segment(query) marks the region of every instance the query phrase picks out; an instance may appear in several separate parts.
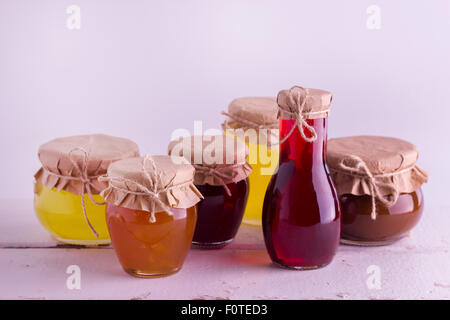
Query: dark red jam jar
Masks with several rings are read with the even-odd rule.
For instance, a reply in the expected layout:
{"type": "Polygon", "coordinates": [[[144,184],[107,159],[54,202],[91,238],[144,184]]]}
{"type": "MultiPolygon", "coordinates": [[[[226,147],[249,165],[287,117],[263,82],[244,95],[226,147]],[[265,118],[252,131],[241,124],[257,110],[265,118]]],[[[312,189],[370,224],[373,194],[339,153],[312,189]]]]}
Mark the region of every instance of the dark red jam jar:
{"type": "Polygon", "coordinates": [[[169,146],[169,155],[180,155],[186,157],[196,168],[194,184],[204,197],[198,204],[198,219],[192,243],[198,246],[208,248],[215,248],[222,247],[230,243],[236,235],[241,224],[248,197],[248,176],[251,172],[251,167],[245,160],[248,154],[248,149],[244,142],[231,135],[188,137],[173,141],[169,146]]]}
{"type": "Polygon", "coordinates": [[[236,235],[241,224],[248,195],[248,180],[245,179],[238,182],[227,184],[230,194],[228,194],[223,186],[206,185],[195,185],[204,197],[198,206],[198,220],[193,239],[193,243],[200,246],[209,246],[214,247],[226,245],[232,241],[236,235]]]}
{"type": "Polygon", "coordinates": [[[280,152],[278,172],[273,176],[266,193],[263,209],[263,232],[267,249],[272,260],[278,265],[295,269],[315,269],[329,264],[332,260],[338,247],[341,228],[339,201],[325,162],[327,134],[327,117],[331,100],[331,93],[322,90],[294,87],[289,90],[282,90],[278,96],[280,132],[280,152]]]}
{"type": "Polygon", "coordinates": [[[328,163],[337,189],[340,196],[342,212],[342,227],[341,242],[345,244],[368,246],[385,245],[390,244],[408,235],[410,231],[418,222],[422,216],[424,205],[424,199],[421,185],[427,181],[427,174],[416,166],[418,155],[417,148],[408,142],[394,138],[371,136],[358,136],[334,139],[329,140],[328,163]]]}

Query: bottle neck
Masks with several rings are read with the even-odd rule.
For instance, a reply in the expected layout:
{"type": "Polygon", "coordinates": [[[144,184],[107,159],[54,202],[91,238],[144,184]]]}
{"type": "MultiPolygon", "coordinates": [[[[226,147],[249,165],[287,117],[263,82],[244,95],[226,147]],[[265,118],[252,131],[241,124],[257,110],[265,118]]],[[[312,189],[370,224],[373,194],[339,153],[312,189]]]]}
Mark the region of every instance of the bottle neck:
{"type": "MultiPolygon", "coordinates": [[[[309,125],[313,127],[317,135],[317,139],[312,142],[305,141],[300,132],[298,127],[295,128],[290,136],[284,143],[280,145],[280,163],[294,160],[299,165],[303,167],[319,163],[324,163],[326,154],[327,128],[327,118],[320,118],[316,119],[310,119],[306,120],[309,125]]],[[[285,138],[289,133],[295,124],[295,120],[291,119],[292,120],[279,119],[280,131],[280,140],[285,138]]],[[[306,127],[301,128],[304,132],[306,137],[310,137],[312,135],[306,127]]]]}

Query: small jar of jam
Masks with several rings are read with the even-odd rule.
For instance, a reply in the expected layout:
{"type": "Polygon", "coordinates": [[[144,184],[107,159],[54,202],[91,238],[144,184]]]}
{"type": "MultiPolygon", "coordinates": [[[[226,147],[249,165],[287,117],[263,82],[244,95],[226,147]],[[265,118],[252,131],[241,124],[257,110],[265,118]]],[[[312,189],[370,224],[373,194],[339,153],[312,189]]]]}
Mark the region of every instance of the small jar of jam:
{"type": "Polygon", "coordinates": [[[233,135],[246,142],[249,149],[248,163],[254,168],[248,178],[249,188],[249,195],[244,214],[243,222],[246,224],[260,226],[261,224],[264,195],[271,178],[278,166],[279,149],[277,144],[278,138],[278,128],[279,124],[277,118],[278,106],[274,97],[244,97],[233,100],[228,107],[228,112],[222,112],[227,118],[222,125],[224,133],[233,135]]]}
{"type": "Polygon", "coordinates": [[[341,242],[345,244],[368,246],[387,245],[405,237],[421,218],[424,206],[424,199],[421,187],[428,179],[427,173],[417,167],[418,151],[416,147],[410,143],[396,138],[373,136],[356,136],[329,140],[327,161],[340,198],[343,216],[341,242]]]}
{"type": "Polygon", "coordinates": [[[315,269],[325,266],[331,262],[338,248],[340,235],[341,219],[339,203],[337,194],[325,163],[326,156],[328,117],[332,95],[328,91],[295,86],[290,89],[280,91],[278,96],[280,131],[280,152],[278,172],[273,175],[265,195],[263,211],[263,230],[266,247],[273,262],[284,267],[300,270],[315,269]]]}
{"type": "Polygon", "coordinates": [[[106,173],[108,167],[112,162],[126,158],[139,156],[138,146],[133,142],[127,139],[98,134],[90,135],[74,136],[55,139],[40,146],[38,154],[42,166],[35,175],[34,202],[35,211],[40,222],[55,239],[61,242],[76,245],[93,245],[110,244],[110,239],[105,218],[105,206],[99,193],[106,187],[105,183],[99,181],[98,177],[106,173]]]}
{"type": "Polygon", "coordinates": [[[205,198],[198,203],[198,218],[193,240],[193,244],[203,247],[212,248],[222,247],[232,242],[240,226],[243,216],[248,194],[248,176],[252,171],[251,167],[245,160],[248,154],[248,150],[244,142],[230,135],[220,135],[216,136],[206,136],[186,137],[171,142],[169,146],[169,154],[184,157],[192,163],[196,170],[194,181],[195,185],[205,198]]]}
{"type": "Polygon", "coordinates": [[[115,162],[108,169],[107,175],[99,179],[103,181],[108,181],[109,185],[101,194],[107,203],[106,218],[113,246],[123,269],[130,275],[145,278],[169,275],[180,270],[190,247],[197,219],[197,210],[196,205],[202,197],[200,193],[193,184],[194,168],[183,158],[164,156],[147,156],[140,158],[131,158],[115,162]]]}

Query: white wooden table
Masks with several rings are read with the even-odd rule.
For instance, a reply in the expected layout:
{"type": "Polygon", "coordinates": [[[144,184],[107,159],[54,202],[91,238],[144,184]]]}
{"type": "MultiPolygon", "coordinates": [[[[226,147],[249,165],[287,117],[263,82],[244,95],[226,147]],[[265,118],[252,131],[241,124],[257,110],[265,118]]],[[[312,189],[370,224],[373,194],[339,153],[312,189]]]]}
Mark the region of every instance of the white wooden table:
{"type": "Polygon", "coordinates": [[[278,268],[272,265],[265,249],[261,229],[257,227],[242,226],[234,243],[220,250],[191,250],[181,271],[169,277],[153,279],[140,279],[132,277],[123,272],[114,252],[110,247],[96,248],[74,248],[60,247],[39,224],[33,212],[31,200],[1,200],[0,247],[0,299],[289,299],[450,299],[450,208],[426,208],[423,219],[410,236],[391,246],[367,248],[341,246],[332,264],[322,269],[310,271],[295,271],[278,268]],[[70,275],[65,272],[70,265],[79,265],[81,272],[81,288],[69,290],[65,284],[70,275]],[[379,287],[375,280],[379,270],[379,287]]]}

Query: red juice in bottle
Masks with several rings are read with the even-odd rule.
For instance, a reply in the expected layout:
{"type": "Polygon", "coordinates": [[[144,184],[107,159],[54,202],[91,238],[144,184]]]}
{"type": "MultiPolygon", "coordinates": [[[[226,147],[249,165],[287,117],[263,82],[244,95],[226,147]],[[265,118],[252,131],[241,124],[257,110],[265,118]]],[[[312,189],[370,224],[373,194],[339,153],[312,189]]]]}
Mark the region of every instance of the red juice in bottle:
{"type": "MultiPolygon", "coordinates": [[[[280,141],[289,136],[280,146],[279,168],[277,173],[273,176],[266,192],[263,210],[263,232],[267,249],[272,260],[282,266],[297,269],[315,269],[329,264],[332,260],[339,244],[341,225],[339,201],[325,161],[326,157],[327,117],[303,120],[315,130],[317,138],[311,142],[306,141],[297,127],[291,132],[292,127],[296,125],[296,119],[280,119],[280,141]]],[[[307,137],[310,132],[302,125],[301,128],[307,137]]]]}

